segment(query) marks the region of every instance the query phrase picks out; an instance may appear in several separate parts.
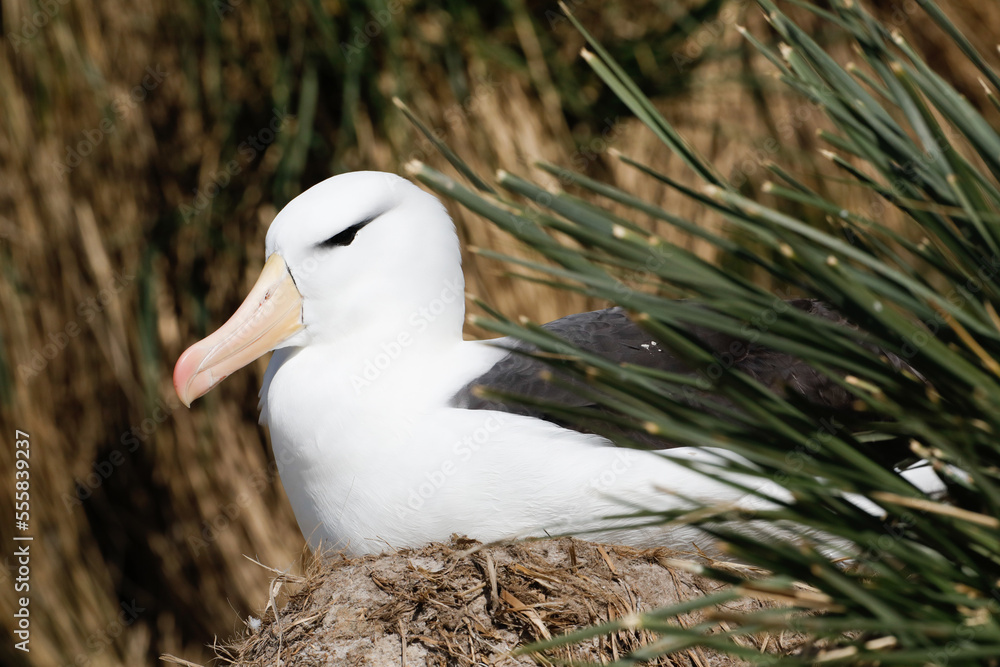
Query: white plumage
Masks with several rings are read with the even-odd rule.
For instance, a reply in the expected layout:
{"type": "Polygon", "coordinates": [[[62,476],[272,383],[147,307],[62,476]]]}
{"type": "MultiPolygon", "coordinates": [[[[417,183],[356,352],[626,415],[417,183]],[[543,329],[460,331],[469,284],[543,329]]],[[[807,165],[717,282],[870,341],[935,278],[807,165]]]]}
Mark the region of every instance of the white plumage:
{"type": "MultiPolygon", "coordinates": [[[[237,368],[275,348],[260,395],[261,421],[269,427],[281,479],[303,533],[313,547],[340,548],[356,554],[420,545],[459,533],[485,541],[610,526],[601,517],[624,512],[621,500],[655,508],[678,506],[686,496],[712,503],[734,503],[751,508],[763,502],[681,466],[659,453],[617,448],[600,437],[575,432],[540,419],[503,412],[451,407],[451,397],[509,353],[488,343],[463,340],[464,286],[458,241],[452,222],[439,201],[399,176],[360,171],[327,179],[296,198],[279,213],[267,233],[265,272],[238,313],[217,332],[191,348],[178,362],[174,377],[179,396],[188,404],[237,368]]],[[[603,538],[628,543],[686,546],[700,539],[696,530],[677,525],[666,529],[604,533],[603,538]]],[[[712,461],[722,453],[683,447],[669,451],[669,457],[712,461]]],[[[788,494],[771,484],[775,496],[788,494]]],[[[743,480],[758,487],[761,480],[743,480]]]]}

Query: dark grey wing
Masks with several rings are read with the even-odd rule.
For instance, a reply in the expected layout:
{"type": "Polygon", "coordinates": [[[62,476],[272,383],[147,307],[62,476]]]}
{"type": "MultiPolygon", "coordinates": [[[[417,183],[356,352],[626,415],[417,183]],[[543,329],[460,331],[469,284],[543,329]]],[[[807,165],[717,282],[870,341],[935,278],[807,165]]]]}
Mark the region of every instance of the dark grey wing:
{"type": "MultiPolygon", "coordinates": [[[[493,343],[513,350],[489,370],[461,389],[452,399],[453,406],[471,409],[499,410],[548,420],[561,425],[581,430],[581,423],[565,424],[535,407],[516,403],[504,403],[475,395],[473,389],[478,386],[573,408],[587,408],[595,413],[595,423],[600,423],[607,434],[609,425],[598,417],[609,412],[602,406],[594,404],[569,388],[556,385],[543,379],[542,371],[552,369],[547,364],[522,353],[537,351],[534,346],[506,337],[493,343]]],[[[636,364],[676,373],[691,373],[692,369],[674,353],[629,319],[624,309],[617,307],[571,315],[542,326],[575,346],[620,363],[636,364]]],[[[612,427],[609,434],[626,435],[640,444],[659,449],[670,447],[663,440],[644,433],[612,427]]],[[[727,349],[731,338],[708,330],[698,331],[699,337],[709,341],[713,348],[727,349]]],[[[578,381],[562,374],[562,379],[571,385],[580,385],[578,381]]]]}
{"type": "MultiPolygon", "coordinates": [[[[688,370],[675,355],[671,354],[645,331],[629,319],[623,308],[615,308],[575,314],[548,323],[542,326],[575,346],[621,363],[632,363],[677,372],[688,370]]],[[[513,350],[488,371],[465,386],[453,399],[453,406],[474,409],[499,409],[537,416],[542,414],[524,406],[504,406],[497,402],[475,396],[472,392],[474,386],[484,386],[497,390],[570,406],[580,406],[590,404],[576,393],[546,381],[541,376],[542,371],[551,368],[545,363],[522,353],[537,351],[535,346],[510,338],[504,338],[490,343],[513,350]]]]}
{"type": "MultiPolygon", "coordinates": [[[[700,327],[690,327],[691,333],[712,352],[719,365],[736,368],[780,394],[796,393],[809,401],[829,408],[832,414],[849,412],[853,404],[853,396],[829,377],[797,358],[746,340],[700,327]]],[[[663,343],[654,339],[647,331],[629,319],[624,309],[619,307],[571,315],[546,324],[545,328],[576,346],[620,363],[637,364],[669,372],[694,375],[705,373],[709,381],[714,380],[711,366],[695,370],[663,343]]],[[[551,368],[537,359],[518,353],[535,351],[535,347],[507,337],[496,343],[512,350],[488,371],[465,386],[452,398],[452,404],[462,408],[499,410],[544,419],[580,430],[588,430],[581,423],[563,424],[532,406],[502,403],[478,396],[472,390],[478,386],[564,406],[592,410],[595,414],[595,422],[607,429],[607,424],[598,418],[606,411],[570,389],[555,385],[542,379],[542,371],[551,368]]],[[[853,326],[838,313],[819,301],[807,299],[796,299],[785,302],[790,306],[847,327],[853,326]]],[[[621,433],[646,446],[664,448],[670,445],[655,437],[622,429],[621,433]]],[[[891,355],[887,355],[896,368],[904,367],[906,363],[891,355]]],[[[562,376],[571,385],[578,381],[562,376]]]]}
{"type": "MultiPolygon", "coordinates": [[[[787,390],[793,391],[812,403],[829,408],[832,413],[853,411],[855,400],[854,396],[831,378],[794,356],[778,352],[760,345],[749,345],[743,358],[737,365],[744,372],[780,394],[787,395],[787,390]]],[[[810,299],[795,299],[784,302],[815,317],[825,319],[848,329],[857,330],[857,326],[824,303],[810,299]]],[[[922,377],[917,371],[897,356],[861,339],[860,344],[872,353],[886,358],[895,371],[906,370],[918,378],[922,377]]]]}

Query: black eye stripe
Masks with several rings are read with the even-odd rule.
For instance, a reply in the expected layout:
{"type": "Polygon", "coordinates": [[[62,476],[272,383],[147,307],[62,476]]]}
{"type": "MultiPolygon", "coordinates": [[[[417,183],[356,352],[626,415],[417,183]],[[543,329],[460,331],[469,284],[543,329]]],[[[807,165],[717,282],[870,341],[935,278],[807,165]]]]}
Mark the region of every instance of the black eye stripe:
{"type": "Polygon", "coordinates": [[[350,245],[353,241],[359,231],[379,217],[381,213],[371,216],[349,227],[323,242],[319,243],[317,247],[326,248],[350,245]]]}

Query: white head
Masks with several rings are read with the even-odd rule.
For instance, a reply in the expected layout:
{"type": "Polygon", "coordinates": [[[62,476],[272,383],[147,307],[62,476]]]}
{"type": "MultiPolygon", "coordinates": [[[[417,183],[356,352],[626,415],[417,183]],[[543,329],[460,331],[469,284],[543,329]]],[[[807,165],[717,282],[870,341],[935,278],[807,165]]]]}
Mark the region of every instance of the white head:
{"type": "Polygon", "coordinates": [[[173,380],[180,399],[188,405],[231,373],[269,351],[284,347],[323,344],[343,344],[353,336],[378,337],[382,331],[389,335],[450,289],[458,305],[434,321],[442,335],[461,338],[464,285],[458,240],[450,217],[439,200],[399,176],[378,172],[353,172],[326,179],[295,198],[274,218],[266,237],[267,261],[259,279],[235,315],[216,332],[188,349],[177,361],[173,380]]]}

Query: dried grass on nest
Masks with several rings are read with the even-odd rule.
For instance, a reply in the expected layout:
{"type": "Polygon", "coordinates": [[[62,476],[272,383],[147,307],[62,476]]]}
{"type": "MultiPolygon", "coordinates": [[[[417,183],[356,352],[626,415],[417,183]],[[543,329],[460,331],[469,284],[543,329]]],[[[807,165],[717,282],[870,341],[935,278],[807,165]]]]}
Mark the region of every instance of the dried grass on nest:
{"type": "MultiPolygon", "coordinates": [[[[225,662],[241,667],[272,665],[527,665],[582,661],[606,664],[658,638],[646,629],[631,629],[535,657],[509,655],[515,647],[591,625],[672,604],[719,590],[724,585],[697,576],[671,562],[693,556],[666,549],[641,550],[566,539],[488,546],[457,537],[452,543],[353,559],[341,556],[313,561],[304,577],[281,575],[275,580],[261,626],[235,638],[216,651],[225,662]],[[294,590],[281,610],[273,606],[276,592],[286,584],[294,590]]],[[[717,666],[744,665],[742,660],[695,648],[649,663],[654,665],[717,666]]],[[[797,636],[762,634],[743,638],[744,645],[763,651],[785,653],[801,648],[804,638],[797,636]]],[[[722,615],[746,613],[770,603],[746,598],[718,607],[722,615]]],[[[701,611],[674,619],[686,628],[706,620],[701,611]]],[[[746,569],[739,564],[712,562],[713,566],[746,569]]]]}

